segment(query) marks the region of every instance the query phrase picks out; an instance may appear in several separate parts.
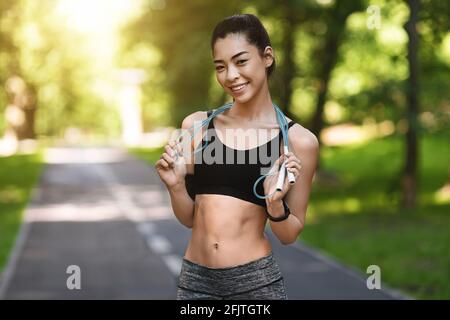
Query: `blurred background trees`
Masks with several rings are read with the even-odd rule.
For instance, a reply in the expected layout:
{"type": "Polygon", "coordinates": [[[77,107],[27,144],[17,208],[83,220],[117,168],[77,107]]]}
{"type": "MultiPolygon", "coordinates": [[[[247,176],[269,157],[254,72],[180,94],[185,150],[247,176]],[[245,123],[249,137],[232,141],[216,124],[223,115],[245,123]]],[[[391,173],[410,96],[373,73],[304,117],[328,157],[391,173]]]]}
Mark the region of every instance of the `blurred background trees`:
{"type": "Polygon", "coordinates": [[[421,131],[438,132],[448,129],[450,108],[449,77],[450,60],[449,3],[428,0],[416,1],[359,0],[355,1],[316,0],[300,1],[220,1],[142,0],[138,1],[74,0],[3,0],[0,6],[0,134],[9,140],[64,138],[73,133],[101,141],[119,139],[124,126],[128,99],[140,104],[138,123],[144,132],[156,131],[168,126],[178,127],[185,116],[197,110],[205,110],[219,106],[229,99],[216,82],[211,53],[210,38],[213,27],[221,19],[234,13],[247,12],[257,14],[266,26],[271,36],[276,55],[278,68],[270,81],[274,99],[288,115],[323,139],[330,139],[329,129],[344,125],[363,126],[374,130],[364,131],[367,137],[375,135],[405,135],[404,168],[391,182],[392,189],[404,188],[404,206],[413,205],[415,194],[414,182],[417,178],[417,136],[421,131]],[[125,85],[123,75],[125,70],[142,72],[139,81],[127,78],[125,85]],[[418,122],[414,132],[409,129],[415,118],[418,122]],[[130,80],[136,90],[130,90],[130,80]]]}
{"type": "Polygon", "coordinates": [[[37,178],[42,162],[40,154],[17,156],[29,145],[106,145],[145,146],[132,151],[154,163],[160,156],[162,146],[174,128],[179,128],[184,117],[195,111],[215,108],[230,100],[216,81],[209,39],[215,24],[225,17],[237,13],[254,13],[260,18],[270,34],[278,68],[270,78],[271,96],[288,116],[316,134],[322,143],[320,161],[308,209],[307,227],[301,235],[302,239],[364,272],[368,265],[375,263],[383,268],[383,281],[419,297],[449,298],[448,271],[450,267],[450,143],[450,2],[426,0],[246,0],[192,0],[1,0],[0,6],[0,240],[0,269],[21,220],[20,213],[37,178]]]}

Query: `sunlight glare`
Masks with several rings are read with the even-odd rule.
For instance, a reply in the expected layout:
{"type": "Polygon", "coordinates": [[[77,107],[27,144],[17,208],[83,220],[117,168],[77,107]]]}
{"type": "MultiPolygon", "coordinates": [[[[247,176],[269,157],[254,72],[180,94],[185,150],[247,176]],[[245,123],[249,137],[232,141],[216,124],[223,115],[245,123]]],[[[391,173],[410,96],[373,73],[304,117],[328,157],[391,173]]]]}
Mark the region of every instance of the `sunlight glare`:
{"type": "Polygon", "coordinates": [[[115,31],[119,25],[129,18],[131,14],[135,13],[136,9],[139,5],[139,1],[115,0],[60,0],[58,7],[58,12],[67,18],[66,23],[68,27],[74,30],[85,33],[100,32],[107,32],[113,30],[115,31]]]}

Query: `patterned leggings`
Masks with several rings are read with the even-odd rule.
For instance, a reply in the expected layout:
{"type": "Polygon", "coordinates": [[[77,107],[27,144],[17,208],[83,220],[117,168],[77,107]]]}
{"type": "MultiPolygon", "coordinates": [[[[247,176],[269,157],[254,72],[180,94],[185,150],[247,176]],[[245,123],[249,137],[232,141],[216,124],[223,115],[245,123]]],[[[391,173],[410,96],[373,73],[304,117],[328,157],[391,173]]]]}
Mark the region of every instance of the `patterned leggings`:
{"type": "Polygon", "coordinates": [[[198,299],[221,300],[227,300],[238,299],[245,300],[249,299],[254,300],[262,299],[267,300],[286,300],[287,297],[283,279],[278,266],[271,251],[269,255],[241,265],[225,268],[211,268],[197,264],[184,258],[178,283],[177,296],[177,300],[194,300],[198,299]]]}

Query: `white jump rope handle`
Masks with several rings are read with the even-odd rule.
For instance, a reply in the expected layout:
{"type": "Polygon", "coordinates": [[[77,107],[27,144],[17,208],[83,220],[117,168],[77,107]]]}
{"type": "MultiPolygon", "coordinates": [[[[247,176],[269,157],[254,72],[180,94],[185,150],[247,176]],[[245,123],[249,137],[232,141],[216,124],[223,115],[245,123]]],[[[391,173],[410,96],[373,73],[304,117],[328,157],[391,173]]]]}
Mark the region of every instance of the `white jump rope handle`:
{"type": "MultiPolygon", "coordinates": [[[[276,186],[276,190],[278,191],[282,191],[283,186],[285,178],[286,173],[287,171],[288,179],[288,180],[290,184],[294,184],[295,182],[295,177],[293,173],[288,171],[287,170],[285,166],[286,159],[285,159],[282,164],[279,171],[278,178],[276,186]]],[[[288,154],[288,150],[286,146],[284,146],[284,154],[288,154]]]]}

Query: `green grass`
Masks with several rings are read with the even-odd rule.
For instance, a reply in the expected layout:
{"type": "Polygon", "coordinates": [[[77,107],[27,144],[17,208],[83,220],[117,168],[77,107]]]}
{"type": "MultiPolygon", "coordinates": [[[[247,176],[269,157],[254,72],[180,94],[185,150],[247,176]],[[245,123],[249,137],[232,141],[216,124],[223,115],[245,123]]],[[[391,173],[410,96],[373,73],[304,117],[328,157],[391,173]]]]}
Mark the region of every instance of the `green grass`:
{"type": "Polygon", "coordinates": [[[336,173],[339,183],[332,187],[326,183],[315,183],[307,215],[306,226],[300,237],[306,243],[319,248],[343,262],[356,267],[365,273],[368,266],[374,264],[380,266],[382,282],[413,297],[423,299],[450,299],[450,202],[436,201],[435,192],[447,182],[450,162],[450,136],[441,134],[432,136],[428,135],[421,138],[420,147],[420,206],[414,210],[399,210],[400,193],[399,192],[398,173],[402,166],[404,145],[403,138],[395,136],[375,140],[363,145],[337,148],[322,147],[322,165],[326,171],[336,173]]]}
{"type": "Polygon", "coordinates": [[[41,171],[43,161],[41,153],[30,155],[17,155],[6,157],[0,157],[0,274],[5,266],[11,250],[14,244],[22,219],[24,209],[29,200],[33,186],[34,186],[41,171]]]}
{"type": "Polygon", "coordinates": [[[151,164],[152,165],[154,165],[164,151],[163,152],[164,148],[162,147],[158,147],[160,148],[147,148],[149,149],[143,148],[128,148],[129,152],[141,159],[151,164]]]}
{"type": "MultiPolygon", "coordinates": [[[[415,210],[399,210],[400,195],[399,191],[398,174],[402,166],[404,142],[402,137],[392,136],[371,141],[363,145],[342,147],[322,147],[321,154],[323,167],[326,171],[335,173],[340,182],[335,186],[322,182],[315,182],[308,210],[305,228],[300,236],[305,242],[324,251],[329,255],[366,273],[367,267],[371,265],[380,265],[382,282],[412,297],[424,299],[450,299],[450,202],[440,204],[435,198],[435,192],[447,182],[450,162],[450,136],[441,135],[423,136],[420,142],[420,206],[415,210]]],[[[130,149],[132,153],[154,165],[164,150],[160,149],[130,149]]]]}

